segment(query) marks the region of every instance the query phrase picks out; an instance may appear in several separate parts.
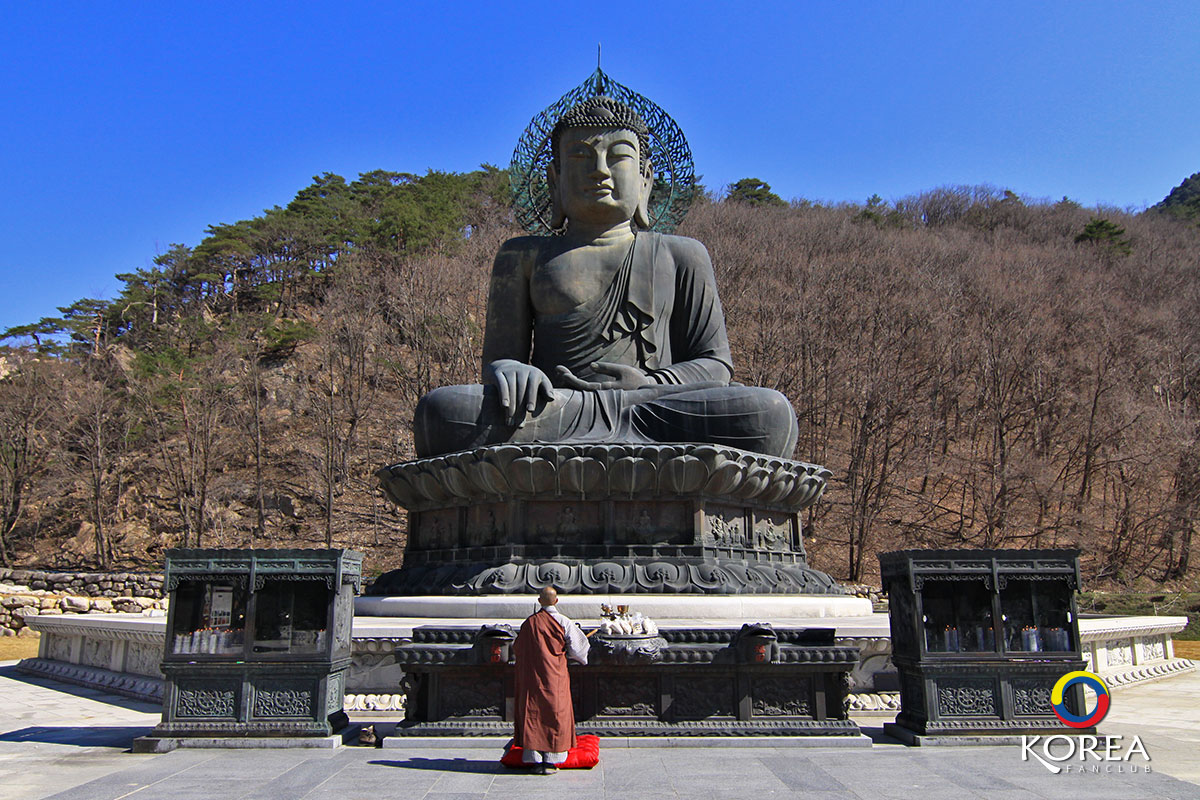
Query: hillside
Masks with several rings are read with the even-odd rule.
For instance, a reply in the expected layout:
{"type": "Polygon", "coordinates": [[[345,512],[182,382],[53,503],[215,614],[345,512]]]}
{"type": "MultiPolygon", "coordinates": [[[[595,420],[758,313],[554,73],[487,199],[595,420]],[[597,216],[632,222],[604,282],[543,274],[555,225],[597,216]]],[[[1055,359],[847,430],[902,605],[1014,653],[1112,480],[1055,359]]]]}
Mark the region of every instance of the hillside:
{"type": "MultiPolygon", "coordinates": [[[[957,187],[866,206],[698,202],[679,232],[702,240],[712,252],[740,382],[779,388],[793,401],[802,425],[797,457],[830,466],[836,477],[808,524],[813,564],[845,580],[870,579],[876,551],[913,546],[1081,546],[1092,583],[1196,582],[1191,548],[1200,511],[1197,396],[1200,362],[1200,230],[1165,215],[1086,210],[1071,202],[1035,203],[984,187],[957,187]]],[[[152,566],[169,546],[349,545],[367,552],[371,571],[399,566],[405,521],[375,487],[375,467],[412,457],[411,414],[417,398],[437,385],[478,380],[487,278],[495,249],[514,231],[504,193],[506,174],[487,168],[468,175],[369,173],[352,182],[325,174],[288,204],[251,220],[214,227],[196,247],[175,246],[150,269],[122,276],[126,289],[114,302],[81,300],[58,317],[14,329],[1,369],[0,406],[5,560],[28,565],[152,566]]]]}
{"type": "Polygon", "coordinates": [[[1185,180],[1171,191],[1164,199],[1154,206],[1152,210],[1163,212],[1189,221],[1200,222],[1200,173],[1195,173],[1185,180]]]}

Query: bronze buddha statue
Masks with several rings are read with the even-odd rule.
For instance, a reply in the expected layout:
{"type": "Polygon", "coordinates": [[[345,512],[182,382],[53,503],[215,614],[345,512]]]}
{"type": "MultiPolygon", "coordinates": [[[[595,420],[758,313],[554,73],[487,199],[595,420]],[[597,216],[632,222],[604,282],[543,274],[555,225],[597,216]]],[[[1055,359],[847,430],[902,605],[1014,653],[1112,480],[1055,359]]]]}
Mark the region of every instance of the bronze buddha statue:
{"type": "Polygon", "coordinates": [[[734,368],[708,250],[694,239],[648,231],[647,206],[653,184],[646,125],[632,108],[600,95],[573,106],[559,119],[550,138],[554,156],[547,170],[556,235],[518,237],[503,244],[495,260],[490,285],[481,384],[443,387],[428,393],[417,406],[414,428],[419,458],[503,443],[708,443],[790,459],[797,440],[797,420],[788,399],[775,390],[731,384],[734,368]]]}

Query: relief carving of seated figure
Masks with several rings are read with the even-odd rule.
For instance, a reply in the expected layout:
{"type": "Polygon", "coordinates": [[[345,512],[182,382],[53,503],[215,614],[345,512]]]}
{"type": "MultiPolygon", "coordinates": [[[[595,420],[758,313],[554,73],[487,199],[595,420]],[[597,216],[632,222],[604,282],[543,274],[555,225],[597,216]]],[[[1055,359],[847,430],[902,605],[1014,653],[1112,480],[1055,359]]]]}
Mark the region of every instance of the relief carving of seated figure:
{"type": "Polygon", "coordinates": [[[427,394],[417,405],[414,427],[419,458],[504,443],[711,443],[790,459],[797,440],[797,421],[789,401],[776,390],[731,384],[733,370],[725,323],[708,251],[696,239],[650,232],[647,209],[653,182],[646,125],[630,107],[602,95],[577,104],[563,115],[552,132],[553,159],[547,171],[557,235],[520,237],[507,241],[497,254],[491,276],[484,343],[482,384],[442,387],[427,394]]]}

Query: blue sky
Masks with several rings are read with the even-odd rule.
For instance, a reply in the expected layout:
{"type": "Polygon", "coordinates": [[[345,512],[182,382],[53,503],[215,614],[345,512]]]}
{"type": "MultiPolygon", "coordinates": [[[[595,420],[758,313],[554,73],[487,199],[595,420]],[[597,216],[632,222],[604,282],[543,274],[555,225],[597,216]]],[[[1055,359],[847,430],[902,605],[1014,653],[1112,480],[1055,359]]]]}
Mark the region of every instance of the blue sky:
{"type": "Polygon", "coordinates": [[[0,167],[8,181],[0,216],[0,329],[38,319],[83,296],[113,298],[121,287],[112,275],[146,266],[173,242],[196,245],[209,224],[237,221],[287,201],[315,175],[329,170],[350,178],[371,169],[467,171],[486,161],[505,167],[528,119],[593,71],[599,41],[606,73],[667,109],[685,131],[706,186],[719,188],[745,176],[763,178],[783,197],[861,202],[874,192],[889,200],[942,185],[987,183],[1028,195],[1121,207],[1152,205],[1200,166],[1200,5],[1192,2],[1071,2],[513,3],[19,2],[0,0],[0,167]]]}

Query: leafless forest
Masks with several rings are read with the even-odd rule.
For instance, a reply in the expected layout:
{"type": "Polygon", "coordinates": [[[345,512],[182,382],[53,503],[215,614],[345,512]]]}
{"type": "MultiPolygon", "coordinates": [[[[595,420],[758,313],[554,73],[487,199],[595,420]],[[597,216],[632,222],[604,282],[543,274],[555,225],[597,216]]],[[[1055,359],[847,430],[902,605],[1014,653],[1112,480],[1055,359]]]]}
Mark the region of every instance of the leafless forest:
{"type": "MultiPolygon", "coordinates": [[[[843,580],[872,581],[878,551],[903,547],[1082,547],[1089,584],[1196,586],[1192,546],[1200,515],[1200,226],[1162,214],[1085,209],[1071,202],[1033,202],[985,187],[939,189],[893,202],[835,206],[700,202],[678,232],[706,243],[715,263],[740,382],[777,388],[793,400],[802,431],[796,458],[825,464],[835,475],[808,524],[811,561],[843,580]]],[[[515,230],[487,172],[445,226],[427,230],[419,246],[330,233],[326,198],[242,224],[215,227],[203,244],[160,255],[155,270],[125,277],[128,289],[117,302],[81,301],[59,320],[24,327],[0,354],[0,555],[7,564],[153,568],[169,546],[351,546],[364,550],[374,571],[397,567],[402,556],[405,519],[376,490],[374,469],[412,456],[410,419],[417,398],[439,384],[478,381],[486,281],[494,251],[515,230]]]]}

